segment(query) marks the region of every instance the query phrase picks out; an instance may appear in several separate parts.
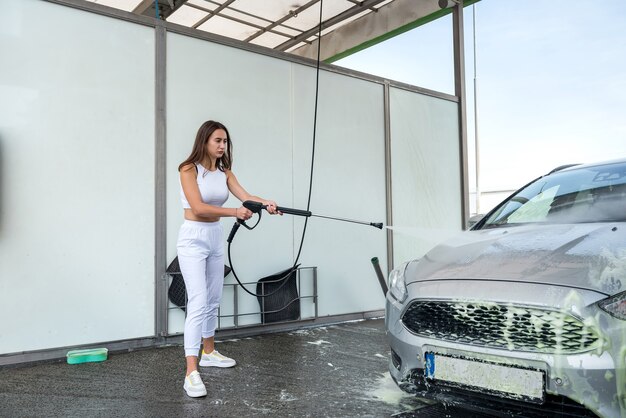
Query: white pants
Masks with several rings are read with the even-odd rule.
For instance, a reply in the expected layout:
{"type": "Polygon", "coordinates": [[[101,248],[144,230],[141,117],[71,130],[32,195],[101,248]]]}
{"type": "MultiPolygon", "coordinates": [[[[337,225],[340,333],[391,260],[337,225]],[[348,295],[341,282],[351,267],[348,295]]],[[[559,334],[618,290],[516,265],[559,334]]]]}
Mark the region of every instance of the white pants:
{"type": "Polygon", "coordinates": [[[198,356],[201,342],[201,338],[213,337],[217,326],[217,313],[222,294],[224,275],[223,229],[220,222],[198,222],[185,220],[179,231],[177,246],[178,258],[181,272],[183,276],[187,293],[186,317],[184,329],[184,347],[186,356],[198,356]]]}

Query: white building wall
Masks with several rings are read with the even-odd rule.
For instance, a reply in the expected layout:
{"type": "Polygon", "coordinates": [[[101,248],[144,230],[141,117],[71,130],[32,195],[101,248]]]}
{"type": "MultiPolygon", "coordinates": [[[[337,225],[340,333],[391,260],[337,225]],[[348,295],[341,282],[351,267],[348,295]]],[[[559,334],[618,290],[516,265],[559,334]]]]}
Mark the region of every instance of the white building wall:
{"type": "Polygon", "coordinates": [[[0,262],[0,354],[154,335],[154,29],[36,0],[1,1],[0,42],[0,262]]]}
{"type": "MultiPolygon", "coordinates": [[[[274,199],[282,206],[306,209],[312,145],[316,76],[314,67],[171,32],[166,36],[166,165],[155,169],[155,28],[40,0],[0,1],[0,57],[0,245],[0,355],[155,336],[155,283],[162,271],[155,271],[155,226],[165,222],[167,263],[174,259],[177,231],[182,221],[177,166],[189,154],[199,125],[209,118],[228,125],[234,145],[234,173],[250,193],[274,199]],[[166,219],[155,219],[155,170],[166,170],[166,219]]],[[[324,70],[320,73],[314,177],[310,210],[316,214],[374,222],[386,221],[384,81],[324,70]]],[[[454,102],[392,87],[390,100],[395,262],[421,255],[427,247],[397,233],[401,226],[460,229],[461,212],[457,106],[454,102]]],[[[384,309],[384,299],[369,259],[379,257],[383,272],[388,267],[386,232],[371,227],[310,217],[300,263],[318,268],[318,313],[321,317],[384,309]]],[[[291,266],[298,251],[304,218],[266,216],[253,232],[241,228],[233,244],[233,261],[243,281],[252,281],[291,266]]],[[[258,312],[257,299],[238,291],[238,312],[258,312]]],[[[182,332],[183,312],[175,308],[169,311],[169,333],[182,332]]],[[[233,291],[224,291],[222,314],[233,313],[233,291]]],[[[260,323],[257,315],[240,320],[239,325],[260,323]]],[[[234,219],[222,220],[226,237],[234,219]]],[[[312,301],[304,301],[303,312],[313,312],[312,301]]],[[[233,207],[239,204],[233,197],[225,205],[233,207]]]]}

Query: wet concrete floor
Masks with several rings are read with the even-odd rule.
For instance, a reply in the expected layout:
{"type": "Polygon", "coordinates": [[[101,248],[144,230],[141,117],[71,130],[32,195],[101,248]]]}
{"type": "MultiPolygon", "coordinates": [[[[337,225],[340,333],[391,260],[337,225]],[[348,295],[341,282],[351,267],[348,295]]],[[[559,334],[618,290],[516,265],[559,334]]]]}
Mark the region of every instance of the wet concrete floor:
{"type": "MultiPolygon", "coordinates": [[[[289,417],[413,417],[424,411],[423,416],[438,416],[425,413],[430,409],[435,412],[430,403],[400,391],[390,378],[387,364],[389,353],[382,318],[231,340],[218,341],[217,350],[237,360],[237,366],[231,369],[201,368],[200,372],[209,392],[205,398],[188,398],[182,388],[184,375],[184,355],[182,346],[173,346],[113,354],[104,362],[69,365],[63,362],[7,367],[0,369],[0,417],[237,417],[250,416],[289,417]]],[[[452,416],[449,411],[439,416],[452,416]]]]}

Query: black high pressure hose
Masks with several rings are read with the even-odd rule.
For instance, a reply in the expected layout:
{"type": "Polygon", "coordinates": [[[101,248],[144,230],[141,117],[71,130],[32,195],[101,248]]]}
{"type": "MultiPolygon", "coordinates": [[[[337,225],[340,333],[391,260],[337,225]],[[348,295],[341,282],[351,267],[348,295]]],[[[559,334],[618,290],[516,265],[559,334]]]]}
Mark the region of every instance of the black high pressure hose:
{"type": "MultiPolygon", "coordinates": [[[[234,225],[229,236],[228,245],[228,257],[230,266],[234,277],[244,291],[253,296],[260,297],[268,297],[278,292],[288,283],[288,279],[297,268],[298,262],[302,249],[308,223],[308,215],[306,218],[303,230],[299,249],[293,265],[282,278],[275,280],[278,282],[283,281],[278,288],[267,294],[262,295],[251,292],[245,287],[236,274],[234,266],[231,259],[231,242],[240,225],[243,224],[246,228],[251,229],[257,226],[262,212],[258,211],[259,219],[254,227],[249,227],[242,221],[237,220],[234,225]]],[[[320,63],[321,43],[323,0],[320,0],[320,7],[318,31],[318,42],[316,68],[316,80],[315,95],[314,114],[311,165],[309,188],[307,203],[307,211],[309,211],[312,192],[312,185],[314,166],[316,135],[317,117],[319,90],[319,81],[320,63]]]]}
{"type": "MultiPolygon", "coordinates": [[[[275,280],[275,282],[283,282],[273,291],[266,294],[257,294],[249,291],[239,279],[237,275],[232,261],[231,250],[232,241],[238,230],[241,225],[250,230],[257,226],[261,219],[262,210],[267,208],[261,202],[249,201],[242,202],[245,207],[258,215],[258,219],[254,226],[248,226],[245,221],[238,219],[234,224],[227,239],[228,245],[228,258],[233,275],[244,291],[253,296],[260,297],[268,297],[278,292],[288,283],[288,279],[297,268],[303,245],[309,217],[313,216],[330,219],[367,225],[382,229],[383,223],[364,222],[356,220],[311,214],[310,210],[310,206],[312,191],[312,183],[314,168],[317,116],[319,89],[320,49],[321,41],[322,19],[322,4],[323,0],[320,0],[320,9],[316,74],[316,80],[313,133],[311,160],[311,167],[307,205],[307,209],[303,210],[284,207],[277,207],[277,211],[287,214],[306,217],[299,249],[293,265],[286,273],[283,277],[275,280]]],[[[381,285],[383,286],[384,279],[381,285]]]]}

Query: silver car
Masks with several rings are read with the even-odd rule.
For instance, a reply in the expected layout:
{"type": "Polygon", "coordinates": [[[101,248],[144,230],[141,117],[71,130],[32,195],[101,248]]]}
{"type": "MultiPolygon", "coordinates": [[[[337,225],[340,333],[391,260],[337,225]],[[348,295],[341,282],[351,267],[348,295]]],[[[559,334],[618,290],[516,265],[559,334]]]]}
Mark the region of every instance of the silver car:
{"type": "Polygon", "coordinates": [[[394,380],[404,391],[477,411],[520,416],[581,416],[626,417],[626,160],[571,166],[556,169],[525,186],[492,210],[468,231],[434,248],[421,258],[407,262],[390,272],[386,308],[386,324],[391,350],[389,369],[394,380]]]}

